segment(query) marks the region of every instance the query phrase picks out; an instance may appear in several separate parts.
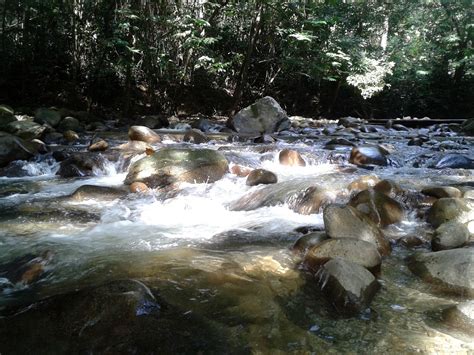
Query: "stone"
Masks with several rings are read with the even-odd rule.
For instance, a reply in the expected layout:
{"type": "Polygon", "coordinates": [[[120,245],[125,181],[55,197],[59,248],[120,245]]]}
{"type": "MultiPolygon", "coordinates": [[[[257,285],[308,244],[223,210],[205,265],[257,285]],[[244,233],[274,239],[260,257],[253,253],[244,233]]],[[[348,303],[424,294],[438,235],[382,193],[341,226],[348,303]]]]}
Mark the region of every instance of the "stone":
{"type": "Polygon", "coordinates": [[[464,302],[446,309],[442,313],[442,318],[445,324],[456,329],[461,331],[473,337],[474,337],[474,301],[467,301],[469,302],[464,302]]]}
{"type": "Polygon", "coordinates": [[[466,297],[474,297],[474,248],[460,248],[454,249],[427,253],[423,253],[413,256],[408,259],[408,265],[411,271],[416,275],[420,277],[427,282],[437,286],[440,290],[446,293],[450,293],[466,297]]]}
{"type": "Polygon", "coordinates": [[[133,182],[130,186],[130,192],[135,193],[144,193],[149,191],[149,189],[147,185],[141,182],[133,182]]]}
{"type": "Polygon", "coordinates": [[[302,167],[306,166],[306,163],[299,153],[298,151],[287,149],[283,149],[279,154],[279,160],[280,164],[288,166],[298,166],[302,167]]]}
{"type": "Polygon", "coordinates": [[[458,189],[454,187],[448,186],[434,186],[432,187],[428,187],[424,188],[421,192],[426,195],[428,196],[432,196],[438,198],[442,198],[451,197],[458,198],[462,197],[462,192],[458,189]]]}
{"type": "Polygon", "coordinates": [[[466,244],[470,237],[470,233],[466,225],[454,220],[441,224],[436,230],[435,234],[432,240],[432,247],[433,251],[437,251],[458,248],[466,244]]]}
{"type": "Polygon", "coordinates": [[[337,149],[339,147],[354,147],[355,145],[354,143],[345,138],[334,138],[332,139],[326,143],[324,149],[333,150],[337,149]]]}
{"type": "Polygon", "coordinates": [[[197,129],[192,129],[187,131],[184,135],[183,140],[185,142],[189,142],[195,144],[200,144],[208,142],[209,140],[208,138],[204,133],[197,129]]]}
{"type": "Polygon", "coordinates": [[[231,173],[240,177],[247,177],[250,173],[252,170],[248,168],[240,166],[241,165],[233,165],[230,169],[230,171],[231,173]]]}
{"type": "Polygon", "coordinates": [[[166,186],[171,184],[183,182],[194,183],[211,183],[221,179],[228,170],[228,163],[225,157],[220,153],[216,151],[208,149],[201,149],[197,150],[191,149],[163,148],[155,153],[144,158],[132,164],[126,177],[125,184],[129,185],[134,182],[143,182],[148,186],[153,188],[166,186]]]}
{"type": "Polygon", "coordinates": [[[278,180],[276,175],[272,172],[264,169],[256,169],[251,171],[247,177],[246,184],[246,185],[251,186],[255,186],[261,184],[272,184],[277,183],[278,180]]]}
{"type": "Polygon", "coordinates": [[[380,180],[377,176],[373,175],[367,175],[359,178],[351,182],[346,188],[350,191],[358,191],[365,190],[369,188],[374,187],[380,180]]]}
{"type": "Polygon", "coordinates": [[[57,130],[61,132],[65,132],[69,130],[80,132],[84,130],[84,129],[82,125],[79,120],[73,117],[69,116],[67,116],[60,121],[57,127],[57,130]]]}
{"type": "Polygon", "coordinates": [[[389,255],[391,251],[390,243],[385,238],[377,225],[361,212],[353,207],[336,204],[331,204],[323,209],[323,217],[326,233],[332,238],[352,238],[366,241],[374,244],[381,255],[389,255]]]}
{"type": "Polygon", "coordinates": [[[141,141],[127,141],[129,142],[120,145],[116,148],[124,154],[138,154],[145,153],[146,149],[151,147],[148,143],[141,141]]]}
{"type": "Polygon", "coordinates": [[[112,201],[124,196],[126,193],[125,189],[120,188],[104,186],[88,185],[82,185],[71,194],[68,199],[76,201],[81,201],[93,199],[103,201],[112,201]]]}
{"type": "Polygon", "coordinates": [[[344,117],[339,119],[338,121],[338,125],[348,128],[356,128],[360,126],[364,121],[362,119],[354,117],[348,116],[349,117],[344,117]]]}
{"type": "Polygon", "coordinates": [[[61,161],[59,169],[56,174],[64,178],[77,177],[92,176],[103,170],[105,168],[106,160],[101,155],[91,152],[82,152],[80,153],[74,153],[70,155],[65,159],[61,161]]]}
{"type": "Polygon", "coordinates": [[[42,277],[43,277],[46,271],[46,267],[50,264],[53,259],[54,255],[51,251],[44,251],[43,253],[35,255],[29,254],[16,258],[12,261],[6,264],[0,265],[0,277],[3,277],[9,280],[12,285],[18,284],[29,285],[37,281],[42,277]]]}
{"type": "Polygon", "coordinates": [[[151,129],[158,129],[162,128],[167,127],[169,126],[169,122],[167,118],[163,116],[157,115],[149,115],[145,116],[142,116],[135,121],[136,125],[141,126],[143,126],[147,127],[151,129]]]}
{"type": "Polygon", "coordinates": [[[468,203],[466,199],[458,198],[440,198],[433,204],[427,212],[427,221],[436,228],[442,224],[448,221],[455,220],[460,222],[465,223],[473,219],[472,212],[472,207],[468,203]]]}
{"type": "Polygon", "coordinates": [[[109,145],[106,140],[100,139],[89,145],[88,150],[92,152],[103,151],[107,150],[109,146],[109,145]]]}
{"type": "Polygon", "coordinates": [[[260,135],[266,133],[274,133],[289,128],[291,123],[285,111],[281,107],[276,100],[268,96],[257,101],[253,104],[243,109],[227,122],[229,126],[239,133],[246,134],[253,134],[260,135]]]}
{"type": "Polygon", "coordinates": [[[77,133],[71,130],[67,130],[69,131],[65,131],[63,134],[64,139],[68,142],[72,142],[71,143],[76,141],[79,140],[80,137],[79,136],[77,133]]]}
{"type": "Polygon", "coordinates": [[[373,273],[379,273],[382,260],[381,256],[374,244],[361,240],[349,238],[330,238],[319,243],[309,248],[305,256],[304,264],[308,269],[316,270],[328,261],[335,258],[339,258],[353,262],[367,269],[373,273]]]}
{"type": "Polygon", "coordinates": [[[436,169],[474,169],[474,160],[470,158],[460,154],[447,154],[434,163],[429,167],[436,169]]]}
{"type": "Polygon", "coordinates": [[[2,129],[7,125],[12,122],[18,121],[17,120],[14,114],[14,110],[10,107],[6,105],[0,105],[0,129],[2,129]]]}
{"type": "Polygon", "coordinates": [[[388,152],[377,145],[360,145],[352,148],[349,160],[349,162],[358,166],[372,165],[387,166],[388,162],[387,156],[388,152]]]}
{"type": "Polygon", "coordinates": [[[333,305],[337,312],[344,315],[352,315],[361,312],[367,308],[380,287],[375,277],[365,268],[353,262],[335,257],[323,265],[316,274],[320,286],[327,300],[333,305]]]}
{"type": "Polygon", "coordinates": [[[13,161],[18,160],[26,160],[34,156],[36,152],[33,146],[20,138],[6,133],[0,132],[0,167],[4,167],[13,161]]]}
{"type": "Polygon", "coordinates": [[[327,191],[317,186],[310,186],[301,192],[297,194],[296,198],[292,199],[288,204],[291,210],[295,212],[303,215],[307,215],[320,213],[325,206],[330,203],[335,199],[327,193],[327,191]]]}
{"type": "Polygon", "coordinates": [[[147,127],[143,126],[131,126],[129,129],[128,134],[129,140],[134,141],[141,141],[152,144],[152,143],[156,143],[161,142],[161,137],[155,132],[151,129],[147,127]]]}
{"type": "Polygon", "coordinates": [[[26,140],[31,140],[41,138],[46,131],[46,127],[38,124],[38,123],[31,121],[26,120],[24,121],[17,121],[11,122],[3,129],[7,132],[26,140]]]}
{"type": "Polygon", "coordinates": [[[403,190],[395,181],[389,179],[385,179],[379,182],[372,188],[376,191],[390,197],[394,198],[394,197],[402,195],[404,191],[403,190]]]}
{"type": "Polygon", "coordinates": [[[354,207],[365,214],[374,222],[380,226],[384,227],[401,221],[404,215],[404,210],[402,206],[399,202],[384,194],[373,189],[369,189],[360,192],[350,199],[349,205],[354,207]]]}
{"type": "Polygon", "coordinates": [[[292,251],[298,254],[304,254],[312,247],[321,243],[329,238],[323,231],[315,231],[302,236],[302,237],[298,238],[292,247],[292,251]]]}
{"type": "Polygon", "coordinates": [[[36,110],[34,120],[38,123],[42,125],[43,124],[47,124],[51,126],[52,127],[57,127],[61,120],[61,116],[59,112],[57,110],[45,108],[38,108],[40,109],[36,110]]]}

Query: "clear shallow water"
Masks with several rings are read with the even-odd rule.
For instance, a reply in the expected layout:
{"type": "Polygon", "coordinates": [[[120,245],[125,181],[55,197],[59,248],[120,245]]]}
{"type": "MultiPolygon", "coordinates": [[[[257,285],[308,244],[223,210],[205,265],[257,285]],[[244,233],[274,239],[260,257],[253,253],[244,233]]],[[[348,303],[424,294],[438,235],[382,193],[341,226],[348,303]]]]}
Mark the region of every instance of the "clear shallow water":
{"type": "MultiPolygon", "coordinates": [[[[40,255],[48,251],[52,257],[40,279],[27,286],[20,283],[12,284],[8,278],[0,279],[0,312],[93,285],[101,285],[112,280],[135,279],[158,291],[161,297],[185,314],[189,312],[217,325],[232,344],[246,352],[368,352],[372,353],[443,352],[474,352],[473,340],[443,327],[439,319],[440,310],[461,300],[438,294],[408,271],[403,258],[413,252],[397,246],[391,256],[384,259],[380,280],[382,288],[373,301],[370,311],[349,319],[336,316],[318,294],[316,281],[299,271],[299,260],[289,249],[300,234],[294,231],[299,227],[323,228],[322,214],[302,215],[294,212],[286,205],[263,207],[249,211],[231,211],[228,206],[245,195],[263,188],[245,186],[245,179],[229,174],[214,184],[183,184],[175,196],[157,193],[146,195],[129,195],[113,200],[92,199],[78,202],[64,199],[81,185],[120,186],[125,176],[111,164],[95,177],[69,180],[56,178],[54,174],[56,167],[48,161],[36,163],[26,178],[0,178],[0,264],[5,268],[19,268],[24,255],[40,255]]],[[[377,168],[373,171],[341,171],[339,154],[347,154],[347,149],[336,152],[321,149],[325,140],[257,145],[211,143],[211,147],[222,150],[231,163],[268,169],[278,174],[279,184],[304,188],[313,184],[325,187],[340,203],[348,200],[347,184],[360,176],[369,174],[393,179],[406,189],[417,189],[428,184],[454,184],[473,180],[470,171],[453,170],[446,173],[425,168],[412,168],[412,161],[430,150],[418,147],[406,148],[406,142],[397,135],[388,141],[399,167],[377,168]],[[285,167],[278,164],[278,152],[284,148],[297,148],[309,164],[305,167],[285,167]]],[[[409,235],[429,234],[429,227],[411,211],[402,223],[385,229],[385,234],[393,240],[409,235]]],[[[464,152],[472,152],[468,144],[464,152]]]]}

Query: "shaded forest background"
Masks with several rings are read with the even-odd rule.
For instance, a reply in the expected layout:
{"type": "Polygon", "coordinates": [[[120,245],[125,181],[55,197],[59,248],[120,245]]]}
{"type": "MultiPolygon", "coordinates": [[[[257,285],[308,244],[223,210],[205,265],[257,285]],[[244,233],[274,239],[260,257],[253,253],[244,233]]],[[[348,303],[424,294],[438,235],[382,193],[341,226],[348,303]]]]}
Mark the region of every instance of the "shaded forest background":
{"type": "Polygon", "coordinates": [[[472,42],[474,30],[472,1],[340,1],[208,0],[0,0],[0,102],[17,107],[64,106],[74,109],[87,109],[105,114],[121,115],[158,113],[179,114],[228,114],[264,95],[274,96],[290,114],[331,117],[354,115],[366,118],[391,118],[405,116],[440,118],[465,118],[474,116],[474,74],[472,42]]]}

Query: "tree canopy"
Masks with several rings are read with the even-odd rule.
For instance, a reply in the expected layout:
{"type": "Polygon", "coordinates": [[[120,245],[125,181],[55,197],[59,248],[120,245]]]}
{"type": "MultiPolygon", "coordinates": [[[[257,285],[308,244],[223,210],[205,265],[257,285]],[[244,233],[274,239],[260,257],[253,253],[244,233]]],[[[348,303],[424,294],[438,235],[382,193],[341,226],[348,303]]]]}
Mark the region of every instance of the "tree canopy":
{"type": "Polygon", "coordinates": [[[260,96],[272,95],[291,113],[316,116],[356,115],[366,117],[424,116],[450,118],[473,116],[474,71],[472,42],[474,30],[472,1],[388,1],[230,0],[0,0],[0,101],[24,105],[48,104],[113,108],[123,113],[142,112],[229,113],[260,96]]]}

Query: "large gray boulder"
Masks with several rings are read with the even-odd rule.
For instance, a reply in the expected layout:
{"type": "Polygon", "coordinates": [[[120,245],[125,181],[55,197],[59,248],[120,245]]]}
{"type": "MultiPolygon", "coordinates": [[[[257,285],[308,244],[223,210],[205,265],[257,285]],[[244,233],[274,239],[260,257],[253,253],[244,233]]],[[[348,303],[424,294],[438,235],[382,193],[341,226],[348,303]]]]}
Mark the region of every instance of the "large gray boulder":
{"type": "Polygon", "coordinates": [[[470,297],[474,297],[474,248],[463,248],[420,254],[413,256],[408,259],[408,264],[411,271],[426,281],[434,284],[440,287],[442,291],[470,297]]]}
{"type": "Polygon", "coordinates": [[[321,288],[326,297],[340,314],[350,315],[359,312],[367,308],[380,287],[379,283],[371,273],[363,267],[353,262],[338,258],[329,260],[316,274],[319,280],[321,288]]]}
{"type": "Polygon", "coordinates": [[[381,255],[389,255],[391,251],[390,243],[386,240],[381,231],[376,224],[361,212],[354,208],[354,207],[336,204],[330,204],[323,210],[323,217],[326,233],[332,238],[350,238],[362,240],[372,243],[376,246],[381,255]]]}
{"type": "Polygon", "coordinates": [[[248,134],[260,134],[277,132],[290,127],[291,123],[285,111],[281,107],[276,100],[268,96],[257,101],[253,104],[239,111],[228,123],[233,129],[239,133],[248,134]]]}
{"type": "Polygon", "coordinates": [[[40,124],[47,124],[51,126],[52,127],[56,127],[59,123],[61,120],[61,115],[59,111],[51,109],[45,108],[39,108],[35,113],[35,119],[34,117],[35,122],[39,123],[40,124]]]}
{"type": "Polygon", "coordinates": [[[427,212],[427,221],[435,227],[439,227],[442,224],[448,221],[454,220],[463,223],[465,223],[472,219],[473,219],[472,212],[472,204],[468,200],[461,198],[440,198],[433,204],[427,212]]]}
{"type": "Polygon", "coordinates": [[[11,162],[17,160],[26,160],[32,157],[36,152],[33,146],[20,138],[6,133],[0,132],[0,167],[3,167],[7,165],[11,162]]]}
{"type": "Polygon", "coordinates": [[[314,269],[332,259],[339,258],[351,261],[375,273],[380,270],[381,261],[381,256],[374,244],[361,240],[349,238],[330,238],[315,245],[308,250],[305,256],[304,264],[308,267],[314,269]]]}
{"type": "Polygon", "coordinates": [[[452,249],[460,247],[464,245],[468,241],[470,237],[470,233],[467,227],[463,224],[457,221],[449,221],[444,223],[436,229],[435,235],[432,240],[432,247],[433,251],[452,249]]]}
{"type": "Polygon", "coordinates": [[[446,324],[471,336],[474,337],[474,301],[469,301],[448,308],[443,311],[442,315],[443,319],[446,324]]]}
{"type": "Polygon", "coordinates": [[[0,105],[0,129],[4,128],[7,125],[11,122],[17,121],[14,115],[14,110],[10,107],[6,105],[0,105]]]}
{"type": "Polygon", "coordinates": [[[160,187],[182,182],[197,183],[214,182],[222,178],[224,174],[228,171],[228,163],[225,157],[220,153],[216,151],[208,149],[201,149],[197,150],[189,149],[165,148],[134,163],[130,168],[125,180],[125,184],[131,184],[134,182],[143,182],[149,187],[160,187]]]}
{"type": "Polygon", "coordinates": [[[24,121],[17,121],[11,122],[5,127],[5,131],[6,131],[23,139],[27,140],[31,140],[40,138],[46,131],[47,127],[39,124],[33,121],[26,120],[24,121]]]}

